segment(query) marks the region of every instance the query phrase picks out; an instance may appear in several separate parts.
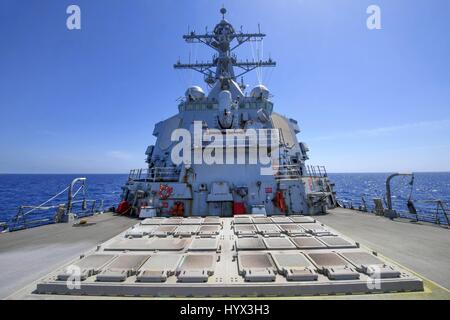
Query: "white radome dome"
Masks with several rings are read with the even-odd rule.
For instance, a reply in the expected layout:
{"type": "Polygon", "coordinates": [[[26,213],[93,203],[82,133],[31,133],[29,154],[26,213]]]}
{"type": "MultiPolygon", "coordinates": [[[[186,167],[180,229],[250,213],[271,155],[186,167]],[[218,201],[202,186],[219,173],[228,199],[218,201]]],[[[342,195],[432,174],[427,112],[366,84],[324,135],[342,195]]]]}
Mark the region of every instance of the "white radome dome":
{"type": "Polygon", "coordinates": [[[256,85],[251,91],[251,97],[257,98],[261,98],[268,99],[269,97],[270,92],[269,91],[264,85],[256,85]]]}
{"type": "Polygon", "coordinates": [[[186,98],[193,100],[197,100],[201,99],[205,97],[205,94],[202,88],[198,86],[192,86],[188,88],[185,93],[186,98]]]}

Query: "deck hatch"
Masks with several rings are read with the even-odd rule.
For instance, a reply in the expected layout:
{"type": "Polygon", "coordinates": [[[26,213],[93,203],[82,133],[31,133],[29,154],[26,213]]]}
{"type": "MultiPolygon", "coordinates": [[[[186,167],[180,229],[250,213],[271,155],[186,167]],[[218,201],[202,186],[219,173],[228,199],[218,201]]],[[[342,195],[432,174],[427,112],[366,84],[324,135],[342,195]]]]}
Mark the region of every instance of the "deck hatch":
{"type": "Polygon", "coordinates": [[[173,234],[177,228],[177,226],[175,225],[160,225],[153,231],[152,231],[151,235],[157,236],[160,237],[166,237],[169,235],[173,234]]]}
{"type": "Polygon", "coordinates": [[[386,264],[377,257],[371,254],[361,251],[356,252],[344,252],[339,254],[343,257],[354,265],[355,265],[357,270],[366,274],[372,277],[391,278],[395,278],[400,277],[401,273],[393,267],[386,264]]]}
{"type": "Polygon", "coordinates": [[[236,248],[238,251],[243,250],[262,250],[266,249],[266,246],[262,238],[256,237],[249,237],[247,238],[238,238],[236,241],[236,248]]]}
{"type": "Polygon", "coordinates": [[[247,216],[243,217],[234,217],[233,222],[235,225],[238,224],[252,224],[253,222],[251,218],[247,216]]]}
{"type": "Polygon", "coordinates": [[[352,280],[359,279],[359,273],[354,269],[353,269],[352,265],[337,254],[333,252],[329,253],[311,253],[307,254],[320,271],[327,275],[329,279],[334,280],[352,280]]]}
{"type": "Polygon", "coordinates": [[[201,236],[213,236],[219,234],[220,230],[220,225],[202,225],[198,231],[198,235],[201,236]]]}
{"type": "Polygon", "coordinates": [[[244,225],[234,225],[234,231],[236,235],[242,236],[249,235],[254,235],[258,232],[257,231],[256,227],[252,224],[246,224],[244,225]]]}
{"type": "Polygon", "coordinates": [[[180,251],[184,249],[188,243],[189,243],[190,239],[181,238],[183,239],[175,238],[154,238],[148,245],[148,249],[150,250],[165,251],[180,251]]]}
{"type": "Polygon", "coordinates": [[[143,251],[150,250],[149,244],[150,244],[152,240],[147,238],[134,238],[130,239],[122,238],[112,242],[112,243],[108,245],[103,249],[106,251],[126,251],[124,250],[133,251],[143,251]]]}
{"type": "Polygon", "coordinates": [[[215,267],[216,259],[216,254],[189,254],[184,256],[180,265],[177,270],[177,275],[178,281],[183,282],[207,282],[209,276],[213,275],[215,267]]]}
{"type": "Polygon", "coordinates": [[[324,237],[320,237],[320,241],[324,242],[329,248],[355,248],[358,246],[354,243],[352,243],[339,236],[322,236],[324,237]]]}
{"type": "Polygon", "coordinates": [[[263,239],[264,242],[268,250],[281,250],[292,249],[296,249],[296,246],[288,239],[290,238],[276,237],[270,237],[272,238],[267,238],[263,239]]]}
{"type": "Polygon", "coordinates": [[[303,228],[302,228],[297,224],[280,224],[279,227],[282,231],[284,233],[285,233],[290,236],[306,236],[308,235],[303,228]]]}
{"type": "Polygon", "coordinates": [[[284,224],[293,223],[293,222],[289,217],[285,216],[272,216],[271,219],[273,223],[284,224]]]}
{"type": "Polygon", "coordinates": [[[103,267],[114,258],[117,256],[115,255],[108,255],[94,254],[83,258],[73,263],[65,268],[63,272],[57,275],[57,280],[67,280],[73,273],[72,267],[76,267],[80,269],[80,280],[84,280],[89,277],[98,273],[102,267],[103,267]]]}
{"type": "Polygon", "coordinates": [[[137,281],[142,282],[165,282],[169,276],[175,274],[176,269],[183,255],[173,254],[157,254],[151,256],[142,266],[139,270],[137,281]]]}
{"type": "Polygon", "coordinates": [[[295,237],[290,240],[300,249],[317,249],[326,248],[326,245],[315,238],[313,237],[295,237]]]}
{"type": "Polygon", "coordinates": [[[253,223],[256,224],[272,224],[273,222],[271,218],[267,217],[253,217],[253,223]]]}
{"type": "Polygon", "coordinates": [[[256,224],[256,227],[259,233],[265,236],[280,236],[281,232],[281,230],[277,225],[273,224],[256,224]]]}
{"type": "Polygon", "coordinates": [[[196,238],[194,239],[193,239],[190,245],[188,250],[191,251],[216,251],[218,250],[219,242],[217,238],[196,238]]]}
{"type": "Polygon", "coordinates": [[[318,279],[318,275],[314,270],[313,266],[309,260],[301,253],[270,253],[273,259],[279,273],[285,276],[288,281],[313,281],[318,279]]]}
{"type": "Polygon", "coordinates": [[[238,256],[238,266],[239,274],[244,277],[245,281],[252,282],[270,282],[275,281],[276,277],[275,270],[275,266],[272,261],[271,257],[266,253],[251,254],[247,254],[240,253],[238,256]]]}
{"type": "Polygon", "coordinates": [[[107,266],[97,275],[96,280],[103,282],[120,282],[125,281],[127,277],[136,274],[137,271],[144,263],[149,257],[148,255],[121,255],[107,266]]]}
{"type": "Polygon", "coordinates": [[[290,216],[291,220],[296,223],[314,223],[317,221],[311,217],[305,216],[290,216]]]}
{"type": "Polygon", "coordinates": [[[198,231],[200,227],[200,225],[193,225],[187,224],[189,225],[181,225],[176,228],[174,232],[174,236],[187,237],[197,234],[198,231]]]}

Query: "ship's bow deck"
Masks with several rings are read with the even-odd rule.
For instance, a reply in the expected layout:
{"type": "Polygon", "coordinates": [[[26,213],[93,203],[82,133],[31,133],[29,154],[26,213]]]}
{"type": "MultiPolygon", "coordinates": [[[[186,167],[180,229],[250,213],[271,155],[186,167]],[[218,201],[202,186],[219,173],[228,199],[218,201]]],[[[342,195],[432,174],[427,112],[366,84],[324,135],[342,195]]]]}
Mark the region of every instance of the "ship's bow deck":
{"type": "Polygon", "coordinates": [[[423,291],[423,281],[400,266],[384,260],[338,232],[308,217],[291,217],[282,220],[270,218],[263,223],[255,217],[237,217],[233,218],[201,219],[184,218],[146,219],[67,265],[42,278],[37,284],[33,296],[62,295],[157,297],[173,296],[188,297],[208,297],[212,296],[231,297],[254,296],[302,296],[423,291]]]}

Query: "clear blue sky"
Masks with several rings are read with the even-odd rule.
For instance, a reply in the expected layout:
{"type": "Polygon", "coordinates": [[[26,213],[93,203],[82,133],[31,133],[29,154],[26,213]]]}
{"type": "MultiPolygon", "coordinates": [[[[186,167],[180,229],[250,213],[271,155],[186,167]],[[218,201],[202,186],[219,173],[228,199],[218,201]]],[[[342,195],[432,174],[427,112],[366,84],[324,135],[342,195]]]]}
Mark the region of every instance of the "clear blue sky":
{"type": "MultiPolygon", "coordinates": [[[[311,164],[325,164],[331,172],[384,171],[410,170],[417,171],[450,171],[450,0],[273,0],[192,0],[188,1],[112,0],[1,0],[0,9],[0,173],[125,173],[131,168],[144,167],[144,153],[146,146],[154,141],[152,133],[155,123],[177,112],[176,99],[183,95],[187,85],[194,83],[204,85],[200,76],[171,68],[176,59],[188,60],[190,47],[180,38],[189,26],[201,33],[207,25],[210,29],[219,21],[218,11],[223,3],[228,9],[227,19],[238,28],[242,25],[246,31],[256,31],[258,22],[268,35],[264,43],[264,56],[270,55],[278,64],[271,74],[265,72],[263,80],[272,92],[276,110],[298,120],[303,130],[299,137],[310,146],[311,164]],[[82,30],[70,31],[66,28],[66,7],[71,4],[80,5],[82,12],[82,30]],[[380,5],[382,12],[382,30],[367,30],[366,25],[366,8],[371,4],[380,5]]],[[[197,47],[197,59],[208,59],[211,51],[197,47]]],[[[251,58],[251,48],[247,46],[238,52],[242,58],[251,58]]],[[[251,73],[244,79],[252,86],[257,82],[256,73],[251,73]]]]}

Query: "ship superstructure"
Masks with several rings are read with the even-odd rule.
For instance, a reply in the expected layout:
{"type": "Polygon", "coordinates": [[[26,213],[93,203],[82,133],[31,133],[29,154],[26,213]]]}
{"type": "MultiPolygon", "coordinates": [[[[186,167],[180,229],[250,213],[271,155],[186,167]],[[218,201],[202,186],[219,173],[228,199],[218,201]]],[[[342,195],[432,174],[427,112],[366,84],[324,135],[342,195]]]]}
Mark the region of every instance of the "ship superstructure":
{"type": "Polygon", "coordinates": [[[212,33],[198,34],[193,31],[182,37],[189,43],[201,43],[213,49],[215,53],[211,61],[204,63],[184,63],[178,62],[173,66],[177,69],[191,69],[202,73],[209,90],[207,95],[200,86],[189,87],[178,107],[178,114],[156,124],[153,134],[157,139],[155,144],[148,147],[146,153],[148,168],[132,170],[124,188],[123,201],[118,210],[123,212],[129,210],[137,214],[144,210],[146,216],[204,216],[208,215],[227,216],[238,214],[263,214],[270,215],[303,214],[319,214],[336,205],[335,197],[324,167],[306,166],[308,148],[306,144],[298,141],[297,135],[300,131],[297,121],[275,113],[269,90],[262,84],[247,92],[241,76],[257,68],[276,66],[273,60],[240,61],[234,53],[236,48],[248,42],[262,40],[266,34],[238,32],[225,18],[226,9],[221,8],[222,19],[215,27],[212,33]]]}

